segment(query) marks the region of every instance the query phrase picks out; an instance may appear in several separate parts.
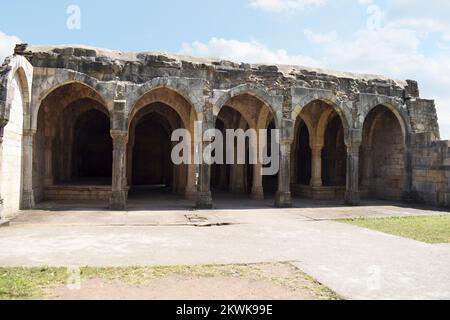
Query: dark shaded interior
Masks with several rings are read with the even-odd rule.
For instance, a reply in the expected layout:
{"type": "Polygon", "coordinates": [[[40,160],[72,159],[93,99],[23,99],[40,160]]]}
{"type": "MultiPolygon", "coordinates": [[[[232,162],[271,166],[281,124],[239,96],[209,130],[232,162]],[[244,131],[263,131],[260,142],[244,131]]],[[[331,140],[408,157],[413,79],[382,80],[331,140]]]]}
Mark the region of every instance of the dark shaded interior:
{"type": "Polygon", "coordinates": [[[322,178],[324,186],[345,186],[346,178],[346,148],[344,140],[344,130],[341,119],[337,114],[328,123],[325,134],[324,147],[322,153],[322,178]]]}
{"type": "Polygon", "coordinates": [[[305,123],[301,120],[298,131],[298,137],[297,161],[295,165],[297,166],[297,183],[304,185],[309,185],[311,180],[311,168],[312,154],[310,144],[310,137],[308,129],[305,123]]]}
{"type": "Polygon", "coordinates": [[[152,186],[159,185],[168,187],[172,185],[172,178],[173,166],[170,158],[171,154],[171,143],[170,132],[167,131],[168,123],[164,126],[161,122],[165,121],[161,116],[155,113],[150,113],[142,118],[135,127],[135,139],[133,151],[133,163],[132,167],[133,185],[138,186],[152,186]]]}
{"type": "Polygon", "coordinates": [[[91,180],[110,180],[112,175],[112,139],[110,133],[110,122],[108,117],[102,112],[95,109],[91,109],[80,115],[75,124],[74,129],[73,157],[72,166],[72,182],[91,180]]]}

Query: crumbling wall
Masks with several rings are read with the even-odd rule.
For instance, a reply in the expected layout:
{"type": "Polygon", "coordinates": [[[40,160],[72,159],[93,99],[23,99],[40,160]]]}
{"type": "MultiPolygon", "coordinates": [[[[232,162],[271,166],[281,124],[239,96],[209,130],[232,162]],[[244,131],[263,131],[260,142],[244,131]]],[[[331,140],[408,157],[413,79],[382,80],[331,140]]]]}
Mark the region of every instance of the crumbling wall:
{"type": "Polygon", "coordinates": [[[2,215],[7,216],[18,211],[20,207],[21,185],[22,163],[22,143],[23,121],[23,104],[24,102],[22,90],[17,74],[13,79],[9,89],[12,97],[9,112],[9,120],[4,128],[3,137],[2,163],[0,175],[3,201],[3,210],[2,215]]]}
{"type": "Polygon", "coordinates": [[[413,180],[412,193],[413,200],[417,202],[429,204],[437,206],[450,208],[450,141],[436,141],[434,133],[419,133],[414,136],[412,143],[412,176],[413,180]]]}

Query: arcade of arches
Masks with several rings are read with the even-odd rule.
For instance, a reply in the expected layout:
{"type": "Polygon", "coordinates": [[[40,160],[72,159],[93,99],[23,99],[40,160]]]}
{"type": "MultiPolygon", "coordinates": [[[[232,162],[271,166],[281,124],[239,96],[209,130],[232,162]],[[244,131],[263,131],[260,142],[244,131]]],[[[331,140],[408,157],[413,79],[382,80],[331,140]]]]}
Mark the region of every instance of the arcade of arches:
{"type": "MultiPolygon", "coordinates": [[[[403,200],[443,207],[450,207],[450,149],[448,141],[441,141],[435,102],[421,97],[418,83],[413,80],[395,80],[377,76],[352,74],[296,66],[258,65],[232,62],[211,58],[195,58],[167,53],[122,53],[82,46],[35,46],[20,43],[0,67],[0,218],[14,216],[18,209],[34,209],[38,202],[68,200],[95,200],[96,204],[116,210],[165,207],[167,203],[181,209],[186,207],[209,208],[213,206],[222,207],[233,201],[232,207],[266,206],[274,199],[276,208],[302,204],[302,198],[343,202],[348,205],[359,205],[362,199],[403,200]],[[211,143],[198,138],[215,130],[242,129],[268,130],[267,143],[262,147],[261,136],[247,132],[247,141],[235,139],[246,146],[245,160],[250,160],[256,145],[269,153],[279,155],[279,170],[275,176],[263,176],[266,164],[246,161],[228,165],[210,165],[198,161],[211,143]],[[168,160],[174,151],[194,163],[177,165],[168,160]],[[184,148],[170,138],[181,133],[179,129],[187,129],[191,138],[182,137],[184,148]],[[279,130],[279,150],[273,149],[270,132],[273,128],[279,130]]],[[[234,149],[224,148],[225,157],[234,149]]]]}
{"type": "MultiPolygon", "coordinates": [[[[110,127],[111,118],[110,112],[102,98],[91,88],[78,83],[71,83],[55,89],[43,101],[39,112],[33,165],[34,171],[33,178],[36,200],[84,199],[109,200],[114,192],[111,188],[113,176],[113,153],[116,137],[110,127]]],[[[128,133],[119,139],[124,139],[126,167],[118,190],[124,198],[137,196],[144,197],[158,190],[158,195],[171,193],[195,200],[200,167],[196,165],[173,165],[170,159],[171,151],[175,143],[171,141],[172,131],[184,127],[193,133],[197,114],[188,100],[173,90],[161,88],[150,91],[139,99],[130,112],[128,133]]],[[[316,199],[344,199],[347,179],[348,161],[345,120],[329,102],[316,100],[303,107],[296,120],[290,160],[290,183],[293,197],[304,197],[316,199]]],[[[365,121],[359,159],[360,165],[359,182],[362,196],[383,199],[400,199],[403,191],[404,177],[404,138],[401,126],[394,113],[384,106],[378,106],[370,111],[365,121]]],[[[262,163],[254,165],[240,164],[231,165],[217,164],[211,167],[210,186],[215,198],[225,193],[246,195],[255,200],[273,197],[277,193],[280,176],[261,176],[262,163]]],[[[269,105],[251,94],[241,94],[227,101],[215,118],[216,128],[224,133],[226,129],[270,129],[278,128],[269,105]]],[[[248,162],[250,144],[247,139],[246,144],[248,162]]],[[[192,141],[192,154],[195,147],[192,141]]]]}
{"type": "MultiPolygon", "coordinates": [[[[216,193],[221,192],[228,192],[232,194],[248,194],[255,200],[262,199],[266,196],[275,194],[277,190],[277,180],[278,176],[261,176],[262,164],[258,160],[256,164],[250,164],[250,138],[248,137],[245,142],[246,152],[245,164],[239,164],[235,155],[234,165],[218,164],[212,166],[211,178],[212,188],[216,193]]],[[[223,137],[226,137],[226,130],[232,129],[233,130],[264,129],[268,130],[268,136],[267,143],[270,147],[270,130],[275,129],[274,118],[269,106],[257,98],[249,94],[243,94],[229,100],[222,108],[217,116],[216,123],[216,129],[222,132],[223,137]]],[[[225,144],[224,147],[224,160],[227,156],[227,152],[225,144]]],[[[236,140],[234,144],[235,152],[237,147],[236,140]]],[[[258,145],[258,141],[253,142],[258,145]]],[[[268,154],[270,157],[270,149],[268,154]]],[[[256,140],[260,137],[255,137],[256,140]]]]}

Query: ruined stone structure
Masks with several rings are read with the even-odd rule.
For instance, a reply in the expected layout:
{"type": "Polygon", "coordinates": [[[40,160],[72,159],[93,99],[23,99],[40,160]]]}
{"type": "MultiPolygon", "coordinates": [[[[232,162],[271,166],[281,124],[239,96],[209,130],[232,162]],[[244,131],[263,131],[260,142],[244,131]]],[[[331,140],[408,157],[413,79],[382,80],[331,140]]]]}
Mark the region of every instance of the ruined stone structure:
{"type": "MultiPolygon", "coordinates": [[[[246,193],[256,201],[273,193],[277,207],[289,207],[293,197],[307,197],[317,199],[343,199],[350,205],[358,205],[361,198],[369,198],[414,201],[439,206],[450,206],[450,155],[448,141],[440,141],[439,130],[434,101],[420,98],[417,82],[411,81],[397,81],[377,76],[349,74],[291,66],[257,65],[153,53],[123,53],[78,46],[44,47],[18,45],[13,56],[7,58],[0,70],[0,160],[2,216],[6,217],[21,209],[29,209],[45,199],[93,199],[107,201],[112,209],[124,209],[135,187],[148,185],[161,186],[196,202],[199,208],[211,207],[214,201],[212,190],[224,190],[231,193],[246,193]],[[276,128],[281,130],[280,173],[275,177],[261,177],[261,165],[173,165],[170,160],[171,134],[176,128],[185,128],[193,133],[195,121],[203,121],[203,129],[259,129],[276,128]]],[[[192,142],[192,155],[200,149],[192,142]]]]}

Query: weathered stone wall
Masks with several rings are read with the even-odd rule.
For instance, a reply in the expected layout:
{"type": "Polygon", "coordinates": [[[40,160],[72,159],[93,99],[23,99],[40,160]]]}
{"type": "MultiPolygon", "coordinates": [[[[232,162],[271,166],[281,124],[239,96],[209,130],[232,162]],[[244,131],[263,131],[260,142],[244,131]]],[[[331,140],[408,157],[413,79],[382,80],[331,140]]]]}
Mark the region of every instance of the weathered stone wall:
{"type": "Polygon", "coordinates": [[[442,207],[450,207],[450,162],[449,141],[439,141],[440,135],[435,105],[434,100],[417,99],[407,100],[408,111],[411,117],[411,125],[414,132],[411,143],[412,159],[412,197],[415,201],[434,205],[442,207]]]}
{"type": "MultiPolygon", "coordinates": [[[[281,130],[281,167],[278,182],[277,203],[282,206],[288,205],[290,200],[289,182],[298,183],[298,166],[294,162],[299,159],[297,146],[298,134],[293,134],[301,119],[305,124],[308,135],[311,163],[308,167],[308,175],[312,175],[310,185],[297,187],[303,195],[317,192],[342,195],[341,184],[346,182],[346,201],[351,204],[359,203],[359,186],[370,189],[377,197],[390,199],[411,198],[433,204],[449,206],[447,168],[449,155],[445,142],[439,142],[439,129],[434,102],[420,98],[418,84],[414,80],[400,81],[373,75],[360,75],[292,66],[257,65],[156,53],[124,53],[86,47],[39,47],[21,45],[16,50],[16,55],[5,63],[0,72],[0,128],[10,120],[11,98],[9,94],[14,61],[18,62],[34,76],[28,80],[30,88],[23,132],[27,133],[25,141],[35,141],[25,144],[23,183],[22,188],[25,192],[25,207],[44,196],[45,188],[52,185],[52,136],[62,124],[55,120],[55,115],[71,104],[86,98],[95,100],[109,112],[114,148],[112,197],[116,197],[114,204],[123,207],[124,190],[123,181],[130,181],[130,163],[122,168],[132,145],[130,126],[139,110],[147,108],[150,104],[161,103],[170,107],[161,113],[174,112],[179,114],[183,126],[193,132],[194,121],[203,120],[203,130],[214,128],[224,106],[233,108],[249,127],[266,128],[273,119],[274,126],[281,130]],[[373,126],[370,143],[364,139],[364,129],[372,111],[381,106],[388,115],[373,126]],[[325,144],[326,129],[333,117],[340,121],[339,146],[336,151],[332,144],[325,144]],[[342,172],[328,188],[326,182],[333,171],[342,172]],[[323,162],[339,163],[339,170],[322,166],[323,162]],[[339,192],[332,191],[333,183],[339,188],[339,192]],[[30,160],[34,161],[34,169],[30,170],[30,160]],[[336,154],[341,155],[338,162],[334,160],[336,154]],[[34,187],[34,196],[27,191],[34,187]],[[369,162],[371,170],[365,170],[369,162]]],[[[206,166],[190,166],[173,188],[197,194],[200,199],[210,198],[210,168],[206,166]]],[[[261,197],[262,183],[258,177],[252,191],[256,199],[261,197]]],[[[61,157],[66,157],[64,150],[61,157]]]]}
{"type": "Polygon", "coordinates": [[[3,159],[1,175],[3,206],[3,216],[6,217],[16,212],[20,207],[21,186],[22,164],[22,143],[24,99],[19,79],[17,74],[13,79],[10,89],[12,94],[12,100],[8,124],[4,127],[3,144],[3,159]]]}
{"type": "Polygon", "coordinates": [[[377,131],[373,138],[372,153],[373,169],[372,192],[379,198],[391,200],[401,200],[404,181],[404,162],[405,152],[403,136],[399,125],[395,118],[392,114],[384,113],[374,125],[374,131],[377,131]]]}
{"type": "Polygon", "coordinates": [[[414,133],[431,133],[433,137],[433,140],[440,140],[440,135],[437,114],[434,101],[433,100],[417,99],[407,100],[406,103],[410,117],[411,121],[411,126],[414,133]]]}
{"type": "Polygon", "coordinates": [[[413,157],[412,161],[413,181],[413,200],[418,202],[430,204],[437,206],[450,207],[450,146],[449,141],[435,141],[433,133],[422,133],[415,136],[412,143],[412,151],[413,157]]]}

